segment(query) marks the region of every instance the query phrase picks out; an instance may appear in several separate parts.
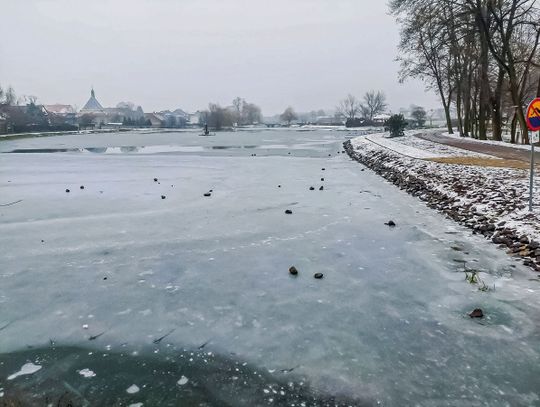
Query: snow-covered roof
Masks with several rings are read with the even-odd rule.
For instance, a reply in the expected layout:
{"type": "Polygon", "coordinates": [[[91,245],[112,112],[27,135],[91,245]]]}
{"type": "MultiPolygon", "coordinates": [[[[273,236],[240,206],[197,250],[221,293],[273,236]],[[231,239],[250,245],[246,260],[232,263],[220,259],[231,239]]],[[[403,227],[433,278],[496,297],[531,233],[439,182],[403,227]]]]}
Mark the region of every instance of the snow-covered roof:
{"type": "Polygon", "coordinates": [[[61,114],[66,114],[75,113],[75,112],[74,108],[70,105],[60,104],[55,104],[51,105],[44,105],[45,110],[50,113],[61,114]]]}
{"type": "Polygon", "coordinates": [[[174,109],[173,113],[179,115],[187,117],[188,115],[188,113],[187,113],[181,109],[179,108],[175,110],[174,109]]]}
{"type": "Polygon", "coordinates": [[[162,121],[166,121],[165,115],[161,114],[163,113],[154,112],[153,114],[157,119],[162,121]]]}

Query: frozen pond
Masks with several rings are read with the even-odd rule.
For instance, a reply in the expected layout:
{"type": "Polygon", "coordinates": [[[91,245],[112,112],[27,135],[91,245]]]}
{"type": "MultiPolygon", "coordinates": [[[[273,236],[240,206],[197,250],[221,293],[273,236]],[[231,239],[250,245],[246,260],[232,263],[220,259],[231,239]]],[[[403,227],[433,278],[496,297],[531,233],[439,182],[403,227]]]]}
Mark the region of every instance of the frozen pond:
{"type": "Polygon", "coordinates": [[[540,286],[537,276],[488,243],[431,210],[342,154],[342,142],[354,135],[343,131],[296,131],[291,129],[228,133],[206,138],[194,132],[98,134],[0,141],[0,205],[0,224],[0,398],[19,397],[41,406],[47,400],[71,399],[75,405],[169,406],[347,406],[531,406],[540,405],[540,286]],[[478,270],[489,291],[482,291],[465,281],[464,269],[478,270]],[[476,321],[466,315],[476,308],[483,308],[487,317],[476,321]],[[392,218],[399,225],[394,229],[383,224],[392,218]],[[294,265],[300,274],[293,278],[287,270],[294,265]],[[317,271],[325,274],[322,280],[312,278],[317,271]]]}

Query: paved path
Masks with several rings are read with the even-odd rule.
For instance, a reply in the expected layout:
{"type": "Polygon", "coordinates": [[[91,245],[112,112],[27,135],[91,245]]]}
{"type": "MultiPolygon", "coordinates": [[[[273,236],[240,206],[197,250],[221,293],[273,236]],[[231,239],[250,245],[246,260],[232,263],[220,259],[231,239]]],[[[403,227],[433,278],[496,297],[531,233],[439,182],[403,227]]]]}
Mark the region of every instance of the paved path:
{"type": "MultiPolygon", "coordinates": [[[[416,137],[429,141],[463,149],[493,156],[504,159],[530,162],[530,151],[528,150],[502,145],[496,145],[484,143],[467,138],[456,138],[434,133],[429,133],[425,134],[418,134],[416,137]]],[[[540,164],[540,152],[535,153],[536,162],[540,164]]]]}

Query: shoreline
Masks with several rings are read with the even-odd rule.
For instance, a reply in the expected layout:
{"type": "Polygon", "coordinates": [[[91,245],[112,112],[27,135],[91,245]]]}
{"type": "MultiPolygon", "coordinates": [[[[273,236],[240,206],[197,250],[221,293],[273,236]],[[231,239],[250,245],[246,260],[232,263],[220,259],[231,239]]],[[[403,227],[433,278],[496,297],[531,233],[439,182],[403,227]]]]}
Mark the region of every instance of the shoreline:
{"type": "Polygon", "coordinates": [[[104,129],[96,129],[65,131],[38,132],[28,133],[9,133],[0,135],[0,141],[7,141],[19,139],[52,137],[57,136],[81,135],[98,134],[116,134],[134,132],[143,134],[148,133],[173,133],[194,132],[200,130],[199,128],[163,128],[141,127],[136,127],[132,128],[122,128],[114,129],[110,128],[104,129]]]}
{"type": "Polygon", "coordinates": [[[357,138],[344,142],[344,148],[351,159],[367,167],[402,190],[426,203],[429,208],[434,209],[456,222],[472,230],[473,234],[483,236],[513,257],[518,258],[533,271],[540,272],[540,239],[534,228],[527,227],[527,222],[538,226],[538,219],[535,213],[524,213],[525,205],[522,201],[523,197],[513,178],[500,178],[510,172],[514,177],[517,170],[466,167],[449,164],[444,164],[403,155],[386,147],[366,138],[357,138]],[[482,178],[481,173],[487,173],[482,178]]]}

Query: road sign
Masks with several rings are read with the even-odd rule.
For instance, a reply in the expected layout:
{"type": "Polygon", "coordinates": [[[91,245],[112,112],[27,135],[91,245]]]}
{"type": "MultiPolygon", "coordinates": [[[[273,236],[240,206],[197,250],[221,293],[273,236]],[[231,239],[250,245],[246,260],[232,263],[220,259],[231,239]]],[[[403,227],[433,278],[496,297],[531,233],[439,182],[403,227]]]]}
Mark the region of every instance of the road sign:
{"type": "Polygon", "coordinates": [[[531,148],[531,159],[530,180],[529,203],[529,211],[532,212],[533,210],[533,203],[534,181],[534,160],[535,162],[534,144],[540,142],[540,98],[535,98],[530,104],[528,108],[526,118],[529,129],[533,132],[539,131],[537,134],[532,133],[530,138],[531,148]]]}
{"type": "Polygon", "coordinates": [[[540,98],[537,98],[531,102],[527,111],[527,115],[526,117],[528,126],[531,131],[540,131],[540,98]]]}

